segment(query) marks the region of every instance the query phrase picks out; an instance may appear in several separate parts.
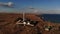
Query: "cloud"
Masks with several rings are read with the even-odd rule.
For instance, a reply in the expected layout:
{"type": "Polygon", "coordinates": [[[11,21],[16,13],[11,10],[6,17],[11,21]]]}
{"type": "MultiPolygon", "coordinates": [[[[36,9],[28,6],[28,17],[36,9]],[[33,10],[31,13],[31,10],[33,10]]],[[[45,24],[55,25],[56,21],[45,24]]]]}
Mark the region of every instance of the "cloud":
{"type": "Polygon", "coordinates": [[[48,13],[51,14],[60,14],[60,10],[48,10],[48,13]]]}
{"type": "Polygon", "coordinates": [[[60,14],[60,9],[53,9],[51,10],[39,9],[34,8],[31,6],[27,7],[26,7],[22,9],[17,9],[5,8],[0,8],[0,12],[4,12],[13,13],[20,13],[24,12],[29,13],[41,14],[60,14]]]}
{"type": "Polygon", "coordinates": [[[50,10],[40,9],[34,9],[36,8],[32,9],[25,8],[24,10],[20,10],[20,12],[32,13],[41,14],[60,14],[60,10],[56,10],[58,9],[54,10],[54,9],[50,10]]]}

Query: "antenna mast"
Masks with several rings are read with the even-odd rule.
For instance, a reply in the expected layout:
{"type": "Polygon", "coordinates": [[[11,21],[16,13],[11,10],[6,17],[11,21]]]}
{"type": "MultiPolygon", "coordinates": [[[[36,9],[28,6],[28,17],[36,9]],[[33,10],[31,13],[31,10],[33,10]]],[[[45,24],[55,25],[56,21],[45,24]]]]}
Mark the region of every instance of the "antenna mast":
{"type": "Polygon", "coordinates": [[[23,23],[25,20],[25,12],[23,12],[23,23]]]}

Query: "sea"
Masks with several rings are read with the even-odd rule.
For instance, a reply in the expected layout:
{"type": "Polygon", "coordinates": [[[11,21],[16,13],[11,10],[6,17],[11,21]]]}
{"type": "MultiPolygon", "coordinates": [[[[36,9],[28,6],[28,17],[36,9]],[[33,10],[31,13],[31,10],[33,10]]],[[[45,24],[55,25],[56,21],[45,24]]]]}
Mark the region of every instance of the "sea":
{"type": "Polygon", "coordinates": [[[60,23],[60,14],[42,14],[41,16],[43,20],[50,22],[56,23],[60,23]]]}

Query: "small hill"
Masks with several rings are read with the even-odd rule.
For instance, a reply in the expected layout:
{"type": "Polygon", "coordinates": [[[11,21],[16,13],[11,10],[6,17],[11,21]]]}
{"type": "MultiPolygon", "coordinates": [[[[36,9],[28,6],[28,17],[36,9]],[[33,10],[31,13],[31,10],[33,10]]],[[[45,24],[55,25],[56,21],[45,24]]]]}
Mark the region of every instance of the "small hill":
{"type": "Polygon", "coordinates": [[[18,18],[23,18],[23,15],[21,14],[9,13],[0,13],[0,34],[60,34],[60,24],[53,23],[45,21],[44,21],[39,17],[35,15],[37,14],[25,14],[25,18],[27,18],[34,21],[38,21],[38,24],[35,26],[34,27],[28,26],[17,25],[15,20],[18,18]],[[45,28],[45,26],[51,26],[53,28],[49,31],[44,30],[45,28]]]}

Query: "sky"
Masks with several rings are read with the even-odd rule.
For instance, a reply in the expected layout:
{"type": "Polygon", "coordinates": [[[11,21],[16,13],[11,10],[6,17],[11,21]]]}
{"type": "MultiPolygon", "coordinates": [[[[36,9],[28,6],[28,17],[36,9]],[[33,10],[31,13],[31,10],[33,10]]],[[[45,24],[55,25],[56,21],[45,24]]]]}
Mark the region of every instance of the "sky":
{"type": "Polygon", "coordinates": [[[60,0],[0,0],[0,2],[4,3],[13,2],[14,3],[14,7],[13,5],[14,8],[11,8],[2,6],[2,8],[0,5],[0,12],[17,12],[15,13],[24,12],[22,11],[29,13],[36,13],[49,14],[60,14],[60,0]],[[35,9],[30,9],[33,8],[35,9]]]}

